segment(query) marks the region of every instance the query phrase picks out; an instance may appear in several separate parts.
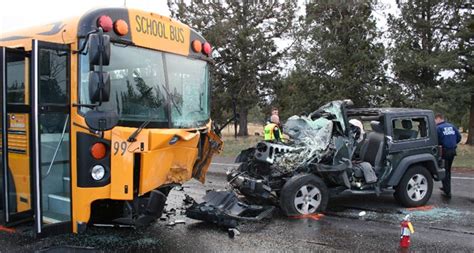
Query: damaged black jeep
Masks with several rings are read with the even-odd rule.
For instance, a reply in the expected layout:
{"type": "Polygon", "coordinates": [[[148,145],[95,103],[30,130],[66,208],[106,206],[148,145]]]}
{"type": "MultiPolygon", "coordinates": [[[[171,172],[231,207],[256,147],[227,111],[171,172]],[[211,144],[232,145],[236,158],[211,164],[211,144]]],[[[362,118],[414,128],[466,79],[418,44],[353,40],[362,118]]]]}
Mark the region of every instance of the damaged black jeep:
{"type": "Polygon", "coordinates": [[[248,201],[254,203],[271,203],[279,206],[287,216],[315,213],[325,210],[330,196],[334,196],[343,193],[375,193],[377,196],[384,192],[393,192],[396,199],[404,206],[411,207],[424,205],[430,198],[433,187],[433,179],[438,181],[444,178],[444,167],[437,138],[433,112],[428,110],[400,108],[363,108],[353,109],[351,100],[330,102],[307,116],[291,116],[283,126],[284,133],[290,138],[283,143],[260,142],[255,147],[242,151],[235,161],[242,164],[236,169],[228,172],[227,180],[236,191],[245,196],[248,201]],[[355,125],[354,120],[360,123],[355,125]]]}

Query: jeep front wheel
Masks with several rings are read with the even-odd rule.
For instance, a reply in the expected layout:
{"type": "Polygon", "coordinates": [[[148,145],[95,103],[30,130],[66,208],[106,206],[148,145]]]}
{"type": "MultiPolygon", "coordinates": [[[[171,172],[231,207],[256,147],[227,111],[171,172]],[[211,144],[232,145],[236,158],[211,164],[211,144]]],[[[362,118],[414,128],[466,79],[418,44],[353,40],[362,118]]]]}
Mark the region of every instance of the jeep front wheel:
{"type": "Polygon", "coordinates": [[[430,173],[425,167],[421,166],[414,166],[407,171],[400,182],[396,188],[396,200],[400,202],[403,206],[408,207],[415,207],[425,205],[430,198],[433,190],[433,181],[432,177],[430,173]]]}
{"type": "Polygon", "coordinates": [[[324,211],[328,202],[328,190],[324,182],[317,176],[310,174],[302,174],[291,177],[285,184],[280,192],[280,206],[285,215],[289,216],[310,214],[322,211],[324,211]]]}

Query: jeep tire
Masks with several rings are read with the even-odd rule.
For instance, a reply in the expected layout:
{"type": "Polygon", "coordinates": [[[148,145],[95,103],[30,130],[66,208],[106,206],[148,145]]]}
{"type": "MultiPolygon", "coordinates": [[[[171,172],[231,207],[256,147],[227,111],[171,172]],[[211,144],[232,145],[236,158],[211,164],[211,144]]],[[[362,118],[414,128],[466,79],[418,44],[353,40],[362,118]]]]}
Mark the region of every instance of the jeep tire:
{"type": "Polygon", "coordinates": [[[433,190],[433,179],[431,173],[425,167],[417,165],[412,167],[407,170],[399,183],[396,188],[395,195],[396,195],[395,199],[402,205],[406,207],[413,207],[422,206],[426,204],[430,198],[433,190]]]}
{"type": "Polygon", "coordinates": [[[280,206],[284,214],[288,216],[293,216],[309,214],[320,212],[325,210],[327,205],[329,196],[327,187],[320,177],[310,174],[300,174],[294,176],[287,181],[280,192],[280,206]]]}

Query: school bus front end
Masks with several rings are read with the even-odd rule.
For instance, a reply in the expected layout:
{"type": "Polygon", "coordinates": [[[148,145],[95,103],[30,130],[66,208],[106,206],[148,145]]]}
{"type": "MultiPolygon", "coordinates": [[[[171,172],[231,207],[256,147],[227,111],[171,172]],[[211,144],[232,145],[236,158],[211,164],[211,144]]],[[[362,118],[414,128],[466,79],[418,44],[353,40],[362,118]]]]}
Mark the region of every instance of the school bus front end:
{"type": "MultiPolygon", "coordinates": [[[[1,151],[10,155],[2,164],[3,193],[7,196],[26,197],[27,202],[4,200],[10,207],[6,214],[26,213],[22,216],[35,220],[36,232],[40,233],[48,228],[66,224],[62,229],[80,233],[92,224],[144,226],[155,220],[161,215],[168,193],[173,187],[194,178],[204,183],[206,173],[214,153],[219,152],[223,145],[221,139],[211,130],[209,68],[212,62],[209,43],[200,35],[185,25],[166,17],[137,10],[114,8],[93,10],[76,20],[50,25],[23,35],[8,36],[2,43],[6,56],[13,50],[23,50],[24,80],[23,91],[25,95],[24,115],[25,151],[21,159],[14,158],[12,145],[21,143],[16,136],[9,138],[1,151]],[[110,52],[99,51],[100,61],[94,58],[98,48],[108,48],[110,52]],[[22,161],[30,167],[25,173],[20,169],[22,161]],[[93,43],[99,43],[96,49],[93,43]]],[[[6,93],[11,89],[14,75],[10,74],[3,81],[6,93]]],[[[15,134],[15,130],[6,120],[1,133],[15,134]]],[[[16,111],[5,111],[6,119],[11,120],[16,111]]],[[[4,57],[7,68],[14,70],[8,59],[4,57]]],[[[20,221],[11,217],[7,225],[20,221]]],[[[6,100],[4,108],[13,108],[6,100]]]]}
{"type": "Polygon", "coordinates": [[[100,224],[113,224],[144,225],[159,217],[164,206],[167,194],[173,186],[184,183],[193,177],[204,182],[206,169],[209,165],[211,155],[221,144],[218,138],[209,133],[206,128],[192,131],[182,130],[143,129],[134,142],[127,141],[137,128],[115,127],[111,132],[111,141],[81,132],[77,134],[78,147],[77,152],[77,186],[74,203],[73,210],[77,210],[75,214],[79,228],[87,223],[100,224]],[[95,159],[92,153],[93,147],[98,143],[103,144],[106,149],[106,155],[99,159],[95,159]],[[97,166],[103,167],[103,173],[93,169],[97,166]]]}
{"type": "MultiPolygon", "coordinates": [[[[203,51],[203,46],[208,44],[201,36],[184,25],[165,17],[139,11],[128,10],[127,16],[122,10],[107,12],[96,10],[80,21],[84,24],[102,26],[111,39],[110,63],[102,68],[110,77],[110,88],[107,101],[101,102],[98,107],[81,106],[91,104],[90,75],[98,67],[90,65],[88,54],[78,54],[78,121],[91,110],[118,112],[118,121],[115,127],[98,136],[79,129],[76,136],[77,148],[77,200],[73,201],[77,231],[81,231],[84,223],[116,223],[140,226],[145,225],[159,217],[164,207],[167,194],[174,185],[184,183],[193,177],[203,182],[213,154],[221,148],[223,142],[211,131],[210,116],[210,99],[209,74],[210,52],[203,51]],[[102,159],[95,159],[92,147],[97,143],[104,146],[106,151],[102,159]],[[121,34],[115,26],[120,21],[130,27],[121,34]],[[202,48],[196,48],[194,44],[199,43],[202,48]]],[[[79,44],[86,42],[89,31],[79,31],[79,44]]]]}

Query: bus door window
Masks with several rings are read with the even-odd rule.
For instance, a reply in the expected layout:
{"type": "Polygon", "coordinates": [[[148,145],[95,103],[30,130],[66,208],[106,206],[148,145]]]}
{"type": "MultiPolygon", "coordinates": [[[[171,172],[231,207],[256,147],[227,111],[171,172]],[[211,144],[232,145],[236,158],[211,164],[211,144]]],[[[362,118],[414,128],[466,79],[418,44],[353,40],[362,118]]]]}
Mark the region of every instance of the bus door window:
{"type": "Polygon", "coordinates": [[[70,123],[69,112],[69,69],[69,57],[67,51],[45,48],[39,48],[39,106],[40,110],[39,117],[40,149],[41,183],[41,191],[43,222],[47,224],[61,222],[70,220],[70,172],[69,127],[70,123]]]}
{"type": "Polygon", "coordinates": [[[28,131],[28,123],[29,117],[28,110],[26,106],[27,96],[27,77],[28,75],[26,67],[27,62],[24,54],[14,51],[8,53],[6,59],[6,83],[7,123],[6,127],[7,133],[7,148],[8,152],[7,157],[8,161],[7,178],[6,177],[8,188],[8,206],[10,215],[31,210],[30,173],[30,159],[28,155],[29,140],[28,131]]]}
{"type": "Polygon", "coordinates": [[[10,59],[7,63],[7,103],[12,104],[25,104],[26,97],[25,90],[25,60],[22,56],[21,58],[15,57],[17,59],[10,59]]]}

